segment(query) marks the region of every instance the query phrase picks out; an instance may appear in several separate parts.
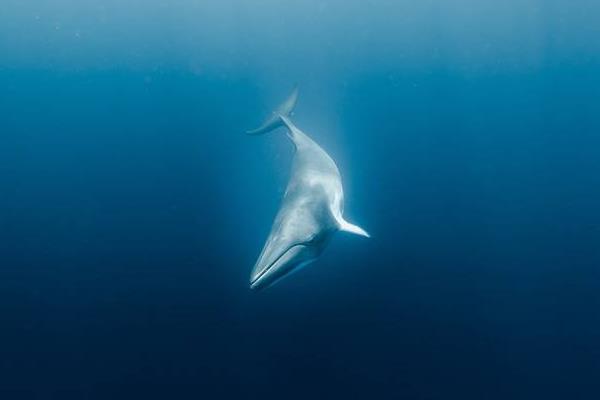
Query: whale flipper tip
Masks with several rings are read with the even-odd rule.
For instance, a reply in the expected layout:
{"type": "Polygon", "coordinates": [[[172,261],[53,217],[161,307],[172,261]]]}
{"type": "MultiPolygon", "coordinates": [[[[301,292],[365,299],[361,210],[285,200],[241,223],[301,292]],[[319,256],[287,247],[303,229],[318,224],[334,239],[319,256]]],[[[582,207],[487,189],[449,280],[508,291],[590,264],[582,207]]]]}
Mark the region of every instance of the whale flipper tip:
{"type": "Polygon", "coordinates": [[[341,231],[350,233],[369,238],[371,237],[369,233],[362,228],[356,225],[350,223],[342,219],[342,221],[340,221],[340,229],[341,231]]]}

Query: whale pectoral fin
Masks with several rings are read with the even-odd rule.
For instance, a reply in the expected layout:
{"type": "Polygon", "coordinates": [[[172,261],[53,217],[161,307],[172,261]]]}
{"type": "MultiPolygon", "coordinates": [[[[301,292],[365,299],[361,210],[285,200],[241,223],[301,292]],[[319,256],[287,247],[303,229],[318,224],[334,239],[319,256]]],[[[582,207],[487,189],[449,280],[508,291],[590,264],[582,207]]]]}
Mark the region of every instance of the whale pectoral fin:
{"type": "Polygon", "coordinates": [[[342,219],[340,222],[340,231],[346,232],[350,233],[369,238],[370,236],[365,230],[358,226],[350,223],[342,219]]]}

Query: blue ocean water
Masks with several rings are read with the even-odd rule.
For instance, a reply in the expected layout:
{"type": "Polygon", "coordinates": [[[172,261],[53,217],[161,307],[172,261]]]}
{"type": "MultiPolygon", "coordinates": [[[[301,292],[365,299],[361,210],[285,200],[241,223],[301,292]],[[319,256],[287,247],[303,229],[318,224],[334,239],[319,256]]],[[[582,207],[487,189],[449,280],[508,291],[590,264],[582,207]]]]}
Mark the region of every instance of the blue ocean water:
{"type": "Polygon", "coordinates": [[[19,399],[366,398],[385,399],[597,399],[600,393],[600,5],[592,0],[323,1],[229,0],[219,1],[3,0],[0,15],[0,399],[19,399]],[[248,290],[249,273],[268,233],[286,183],[293,148],[281,132],[250,138],[243,132],[257,125],[296,83],[301,93],[294,120],[329,152],[340,167],[346,191],[346,216],[372,233],[371,240],[338,234],[317,263],[259,293],[248,290]]]}

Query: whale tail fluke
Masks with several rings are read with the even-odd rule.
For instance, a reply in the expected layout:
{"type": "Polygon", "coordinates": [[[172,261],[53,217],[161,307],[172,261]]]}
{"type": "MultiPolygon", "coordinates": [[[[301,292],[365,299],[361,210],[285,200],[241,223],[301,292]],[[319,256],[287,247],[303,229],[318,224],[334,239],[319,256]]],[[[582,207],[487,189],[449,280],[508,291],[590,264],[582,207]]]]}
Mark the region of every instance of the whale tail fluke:
{"type": "Polygon", "coordinates": [[[265,120],[261,126],[253,130],[245,132],[250,135],[259,135],[264,134],[268,132],[284,125],[284,120],[283,122],[282,117],[289,117],[292,113],[294,109],[297,102],[298,94],[298,88],[296,85],[286,100],[274,111],[270,117],[265,120]]]}

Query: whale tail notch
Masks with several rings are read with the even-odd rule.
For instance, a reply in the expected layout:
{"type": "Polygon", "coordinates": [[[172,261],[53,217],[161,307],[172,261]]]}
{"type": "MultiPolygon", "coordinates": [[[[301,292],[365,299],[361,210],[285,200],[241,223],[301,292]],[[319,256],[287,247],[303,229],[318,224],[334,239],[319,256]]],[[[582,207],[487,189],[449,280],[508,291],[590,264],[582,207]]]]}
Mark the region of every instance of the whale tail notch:
{"type": "Polygon", "coordinates": [[[265,120],[261,126],[255,129],[245,132],[250,135],[259,135],[264,134],[284,125],[284,120],[283,122],[282,117],[290,117],[296,105],[298,96],[298,88],[299,87],[295,86],[291,93],[284,102],[280,104],[278,108],[274,111],[270,117],[265,120]]]}

